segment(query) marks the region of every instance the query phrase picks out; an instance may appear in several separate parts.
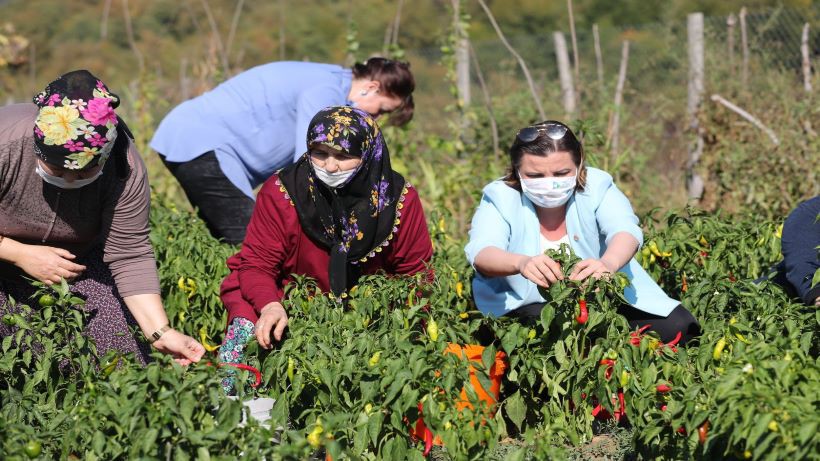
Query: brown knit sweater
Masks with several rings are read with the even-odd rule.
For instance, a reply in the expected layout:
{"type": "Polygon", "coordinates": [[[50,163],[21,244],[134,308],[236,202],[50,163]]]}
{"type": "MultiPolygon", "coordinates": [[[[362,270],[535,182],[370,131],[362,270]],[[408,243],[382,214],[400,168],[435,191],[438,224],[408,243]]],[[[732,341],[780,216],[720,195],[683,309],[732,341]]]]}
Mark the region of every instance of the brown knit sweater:
{"type": "MultiPolygon", "coordinates": [[[[132,143],[128,150],[128,174],[119,177],[113,151],[101,177],[84,188],[70,190],[58,188],[43,181],[36,172],[33,130],[38,108],[33,104],[17,104],[0,108],[0,234],[26,244],[44,245],[63,248],[80,257],[101,244],[103,251],[103,260],[110,268],[120,295],[124,297],[140,294],[159,293],[159,285],[154,254],[149,239],[149,226],[150,192],[145,165],[132,143]]],[[[7,278],[19,277],[23,272],[9,263],[0,262],[0,277],[7,278]]]]}

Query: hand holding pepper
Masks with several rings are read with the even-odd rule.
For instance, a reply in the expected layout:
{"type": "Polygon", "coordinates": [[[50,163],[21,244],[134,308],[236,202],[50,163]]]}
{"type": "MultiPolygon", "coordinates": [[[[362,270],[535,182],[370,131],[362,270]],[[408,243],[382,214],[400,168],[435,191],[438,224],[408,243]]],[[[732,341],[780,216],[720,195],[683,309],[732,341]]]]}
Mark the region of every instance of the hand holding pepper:
{"type": "Polygon", "coordinates": [[[584,259],[576,264],[569,276],[570,280],[582,281],[591,276],[597,279],[601,277],[605,274],[608,274],[613,272],[603,260],[591,258],[589,259],[584,259]]]}

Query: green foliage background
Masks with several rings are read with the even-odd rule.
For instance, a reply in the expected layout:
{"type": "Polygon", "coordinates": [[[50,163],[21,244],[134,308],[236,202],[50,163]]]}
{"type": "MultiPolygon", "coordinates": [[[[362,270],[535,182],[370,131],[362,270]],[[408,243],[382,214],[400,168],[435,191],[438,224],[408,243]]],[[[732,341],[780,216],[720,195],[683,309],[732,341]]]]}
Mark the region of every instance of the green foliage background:
{"type": "MultiPolygon", "coordinates": [[[[808,21],[816,38],[818,8],[807,0],[781,2],[580,0],[573,3],[579,32],[581,111],[571,123],[583,135],[591,163],[611,171],[642,215],[646,238],[661,250],[640,252],[636,257],[668,292],[693,312],[705,330],[700,340],[683,348],[660,344],[655,336],[632,333],[616,310],[621,286],[608,280],[589,287],[556,286],[540,319],[529,324],[483,318],[470,298],[472,270],[463,256],[464,237],[482,186],[505,171],[504,148],[518,128],[538,117],[515,62],[500,46],[477,4],[464,0],[464,21],[486,76],[500,133],[501,152],[493,152],[488,117],[476,84],[471,107],[454,99],[450,1],[405,2],[397,53],[411,60],[418,80],[416,121],[407,129],[385,130],[395,165],[420,190],[435,246],[433,285],[418,291],[413,281],[375,276],[362,281],[345,309],[315,292],[309,279],[289,287],[290,338],[269,354],[250,342],[251,362],[263,371],[263,387],[240,386],[240,400],[259,395],[276,398],[270,428],[244,419],[242,404],[225,398],[218,384],[227,371],[202,364],[184,369],[161,357],[144,369],[113,353],[102,357],[81,332],[85,319],[80,302],[63,286],[53,291],[57,304],[43,309],[33,300],[20,300],[3,320],[17,329],[0,344],[0,451],[5,459],[21,459],[40,442],[43,459],[235,459],[244,455],[278,459],[322,459],[325,450],[335,459],[422,459],[423,444],[407,434],[420,415],[444,445],[433,450],[434,459],[582,459],[593,456],[675,459],[817,459],[820,394],[818,309],[797,304],[774,285],[750,283],[780,258],[778,226],[799,200],[818,194],[819,108],[815,94],[805,94],[794,60],[796,30],[808,21]],[[699,208],[684,208],[683,161],[692,136],[685,128],[686,79],[685,14],[696,10],[707,13],[707,95],[719,93],[756,115],[779,135],[779,146],[731,112],[707,100],[700,115],[706,142],[700,168],[706,179],[706,194],[699,208]],[[497,349],[509,358],[500,407],[492,417],[477,403],[464,362],[442,353],[448,342],[465,344],[488,332],[496,339],[475,368],[483,386],[497,349]],[[621,43],[626,38],[634,45],[623,109],[620,153],[611,157],[606,134],[621,43]],[[747,5],[753,32],[749,82],[739,80],[739,50],[731,63],[726,48],[725,15],[747,5]],[[588,29],[600,24],[607,80],[598,87],[588,29]],[[625,411],[630,425],[595,421],[591,413],[625,411]],[[574,320],[580,295],[590,303],[589,321],[583,325],[574,320]],[[463,387],[477,411],[456,411],[454,403],[463,387]],[[598,449],[600,437],[618,438],[614,448],[598,449]],[[701,443],[698,430],[710,426],[701,443]]],[[[160,118],[174,105],[255,64],[280,59],[280,24],[285,24],[284,58],[344,63],[382,50],[385,28],[395,13],[396,1],[246,1],[225,67],[201,0],[130,0],[136,53],[127,39],[122,1],[112,1],[106,40],[99,39],[104,2],[0,0],[0,17],[34,45],[24,62],[0,68],[0,101],[24,101],[62,71],[88,67],[124,98],[122,109],[148,163],[154,194],[150,237],[157,253],[163,298],[173,326],[210,344],[221,343],[226,320],[217,292],[233,248],[212,239],[147,144],[160,118]]],[[[550,32],[568,28],[565,2],[513,0],[488,2],[507,36],[530,64],[547,114],[562,119],[550,32]]],[[[236,1],[208,1],[223,45],[227,39],[236,1]]]]}

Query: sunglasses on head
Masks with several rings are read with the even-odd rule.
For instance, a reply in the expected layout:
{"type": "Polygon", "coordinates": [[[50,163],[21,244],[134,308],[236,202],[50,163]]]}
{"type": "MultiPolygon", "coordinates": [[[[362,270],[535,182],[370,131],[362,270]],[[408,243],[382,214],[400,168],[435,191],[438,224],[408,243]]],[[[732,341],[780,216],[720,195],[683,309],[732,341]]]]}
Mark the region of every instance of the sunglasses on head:
{"type": "Polygon", "coordinates": [[[562,139],[569,130],[567,126],[556,122],[548,122],[524,128],[517,133],[516,138],[519,142],[528,143],[534,141],[539,135],[539,133],[544,132],[550,138],[556,141],[562,139]]]}

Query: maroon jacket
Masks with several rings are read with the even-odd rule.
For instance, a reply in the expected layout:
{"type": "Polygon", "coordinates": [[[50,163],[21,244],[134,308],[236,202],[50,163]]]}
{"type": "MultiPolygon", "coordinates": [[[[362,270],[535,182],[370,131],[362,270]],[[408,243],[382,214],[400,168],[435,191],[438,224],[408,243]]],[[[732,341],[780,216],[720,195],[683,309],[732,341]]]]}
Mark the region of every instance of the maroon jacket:
{"type": "MultiPolygon", "coordinates": [[[[228,312],[228,324],[236,317],[242,317],[254,322],[258,319],[261,309],[270,302],[282,300],[285,285],[293,280],[293,274],[304,275],[315,278],[321,291],[329,291],[328,267],[329,251],[317,245],[303,231],[295,208],[276,174],[264,184],[258,195],[255,206],[241,250],[226,261],[231,272],[221,285],[221,298],[228,312]]],[[[389,274],[412,274],[426,270],[432,255],[432,243],[429,235],[423,210],[417,192],[408,183],[405,187],[397,213],[399,223],[395,232],[363,264],[363,274],[373,274],[381,270],[389,274]]]]}

